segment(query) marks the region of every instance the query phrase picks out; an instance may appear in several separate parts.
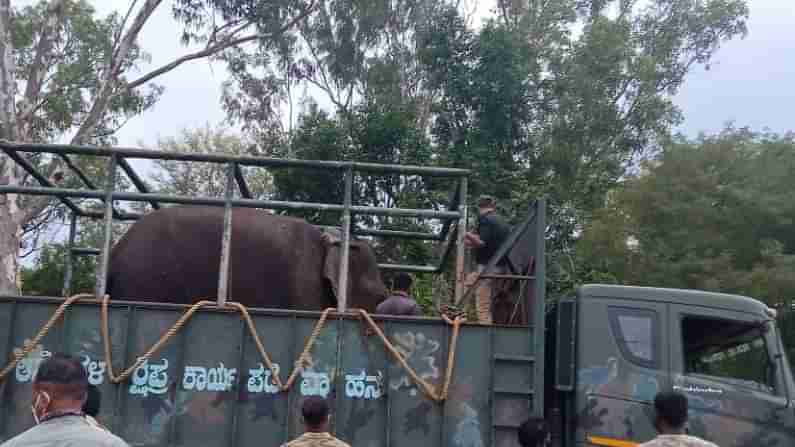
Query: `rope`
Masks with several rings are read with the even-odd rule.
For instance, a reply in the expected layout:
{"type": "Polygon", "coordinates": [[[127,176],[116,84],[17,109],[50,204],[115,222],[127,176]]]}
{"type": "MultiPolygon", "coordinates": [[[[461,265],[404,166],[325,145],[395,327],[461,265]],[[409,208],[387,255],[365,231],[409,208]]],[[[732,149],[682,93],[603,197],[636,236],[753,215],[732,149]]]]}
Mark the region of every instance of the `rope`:
{"type": "Polygon", "coordinates": [[[192,316],[192,315],[202,307],[215,304],[213,301],[203,300],[193,304],[171,328],[154,343],[144,355],[138,358],[134,364],[121,372],[117,377],[113,371],[111,352],[111,347],[108,323],[108,309],[109,295],[104,295],[102,302],[102,309],[101,316],[102,324],[101,329],[104,343],[108,377],[115,384],[121,383],[129,377],[132,373],[165,345],[182,327],[192,316]]]}
{"type": "Polygon", "coordinates": [[[304,364],[308,359],[307,357],[318,336],[324,325],[328,315],[330,312],[336,310],[333,308],[326,308],[323,312],[319,320],[308,339],[304,349],[295,364],[294,368],[285,385],[283,390],[289,390],[296,378],[298,374],[303,368],[304,364]]]}
{"type": "MultiPolygon", "coordinates": [[[[121,384],[139,367],[161,349],[170,339],[174,337],[198,310],[205,306],[214,305],[214,301],[202,300],[195,303],[141,356],[130,366],[117,375],[113,372],[112,361],[112,353],[109,326],[109,296],[105,295],[102,300],[101,313],[101,329],[104,345],[107,374],[112,383],[121,384]]],[[[457,317],[451,321],[446,315],[442,315],[443,319],[454,328],[449,348],[445,377],[440,394],[437,393],[433,385],[421,378],[384,334],[368,313],[362,309],[357,310],[382,341],[386,348],[428,396],[437,401],[444,401],[447,397],[452,377],[455,360],[456,349],[462,317],[457,317]]],[[[272,373],[272,378],[282,391],[288,391],[291,387],[309,359],[309,354],[325,324],[329,314],[334,308],[325,309],[309,337],[286,383],[282,382],[256,330],[254,323],[246,306],[237,302],[227,302],[225,306],[237,309],[245,321],[259,353],[272,373]]],[[[66,310],[76,301],[94,298],[89,294],[77,294],[64,301],[32,340],[26,344],[21,352],[14,354],[14,358],[0,373],[0,382],[24,357],[28,355],[48,332],[60,319],[66,310]]]]}
{"type": "Polygon", "coordinates": [[[94,295],[88,294],[78,294],[66,299],[57,309],[47,323],[45,323],[34,338],[24,346],[22,352],[14,354],[14,358],[0,373],[0,382],[2,382],[6,375],[14,369],[20,361],[30,353],[39,343],[42,339],[62,316],[66,310],[76,301],[88,298],[94,298],[94,295]]]}
{"type": "Polygon", "coordinates": [[[379,327],[365,310],[359,309],[359,312],[365,320],[380,338],[387,349],[408,373],[417,385],[424,391],[426,395],[436,401],[442,401],[446,400],[451,382],[455,359],[455,354],[461,321],[463,323],[463,318],[457,317],[452,321],[444,315],[444,320],[453,326],[453,332],[448,353],[448,359],[445,377],[441,392],[437,393],[434,387],[429,383],[420,377],[416,372],[407,362],[404,357],[394,346],[384,334],[379,327]]]}

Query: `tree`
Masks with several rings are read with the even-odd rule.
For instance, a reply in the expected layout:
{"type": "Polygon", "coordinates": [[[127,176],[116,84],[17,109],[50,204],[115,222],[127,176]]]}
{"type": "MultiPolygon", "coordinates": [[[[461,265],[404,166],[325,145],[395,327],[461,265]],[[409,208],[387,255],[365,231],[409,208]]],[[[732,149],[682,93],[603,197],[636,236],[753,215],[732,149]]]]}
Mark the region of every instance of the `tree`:
{"type": "MultiPolygon", "coordinates": [[[[9,0],[0,0],[0,139],[18,141],[47,141],[66,136],[75,144],[111,142],[113,133],[130,117],[153,105],[163,88],[150,83],[160,76],[189,61],[217,56],[229,50],[251,42],[265,48],[283,40],[296,25],[313,13],[316,5],[310,0],[228,1],[218,0],[204,2],[173,0],[172,12],[184,26],[183,43],[203,45],[200,50],[186,54],[147,73],[137,74],[138,65],[147,57],[135,43],[155,10],[163,5],[162,0],[147,0],[136,9],[137,2],[133,1],[124,17],[115,13],[106,18],[95,18],[93,9],[83,0],[51,0],[20,10],[11,8],[9,0]],[[17,91],[18,80],[25,87],[17,91]]],[[[53,203],[46,198],[26,201],[11,193],[0,200],[0,293],[15,291],[18,266],[18,250],[24,227],[43,213],[53,203]]],[[[29,177],[3,153],[0,157],[0,184],[17,185],[30,183],[29,177]]],[[[33,157],[30,161],[40,166],[53,183],[62,178],[65,160],[58,157],[33,157]]]]}
{"type": "Polygon", "coordinates": [[[612,194],[608,203],[585,229],[578,248],[581,264],[613,276],[618,283],[701,289],[744,294],[760,299],[772,306],[789,302],[795,294],[795,283],[790,272],[795,265],[795,239],[790,230],[795,214],[789,191],[792,177],[795,173],[795,140],[792,135],[778,136],[729,127],[717,136],[700,136],[696,141],[679,138],[667,145],[656,158],[644,164],[644,171],[628,180],[612,194]]]}
{"type": "MultiPolygon", "coordinates": [[[[226,165],[210,163],[180,162],[164,160],[155,160],[155,166],[160,169],[151,175],[157,190],[163,193],[200,197],[224,197],[227,176],[226,165]]],[[[158,142],[158,150],[174,152],[207,154],[246,155],[251,152],[251,145],[242,138],[223,129],[214,129],[207,127],[201,129],[183,130],[181,136],[163,139],[158,142]]],[[[248,188],[253,198],[268,198],[272,190],[271,177],[263,168],[241,167],[248,188]]]]}

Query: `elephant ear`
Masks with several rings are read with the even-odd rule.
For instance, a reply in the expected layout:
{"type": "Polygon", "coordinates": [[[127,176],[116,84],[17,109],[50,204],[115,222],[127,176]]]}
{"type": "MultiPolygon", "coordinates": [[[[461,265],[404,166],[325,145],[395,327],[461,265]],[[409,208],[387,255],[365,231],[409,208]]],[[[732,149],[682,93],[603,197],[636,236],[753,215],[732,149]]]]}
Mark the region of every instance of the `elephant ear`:
{"type": "MultiPolygon", "coordinates": [[[[335,303],[338,299],[339,287],[339,278],[342,250],[342,241],[332,233],[324,232],[321,236],[326,248],[323,276],[328,279],[332,287],[335,303]]],[[[350,257],[355,256],[355,252],[360,246],[354,241],[350,241],[350,257]]],[[[350,290],[351,285],[349,280],[348,290],[350,290]]]]}

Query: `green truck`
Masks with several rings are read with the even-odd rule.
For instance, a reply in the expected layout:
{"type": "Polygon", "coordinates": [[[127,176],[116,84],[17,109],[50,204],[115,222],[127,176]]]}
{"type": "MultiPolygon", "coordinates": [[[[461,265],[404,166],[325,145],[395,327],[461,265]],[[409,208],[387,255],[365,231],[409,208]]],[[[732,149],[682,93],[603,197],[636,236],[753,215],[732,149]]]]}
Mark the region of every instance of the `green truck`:
{"type": "MultiPolygon", "coordinates": [[[[219,301],[190,313],[186,306],[164,303],[90,299],[104,296],[107,262],[99,262],[97,294],[81,299],[69,299],[69,271],[62,297],[0,296],[0,348],[9,364],[0,374],[0,442],[32,426],[30,409],[31,383],[40,362],[54,352],[69,352],[82,358],[91,382],[102,391],[101,421],[131,445],[276,446],[302,433],[300,405],[305,396],[318,395],[333,401],[332,423],[335,435],[356,447],[404,446],[495,447],[517,446],[516,428],[530,416],[544,416],[552,423],[554,445],[628,447],[654,438],[652,399],[658,391],[675,389],[687,395],[690,403],[689,431],[725,447],[795,445],[795,387],[773,310],[753,298],[699,291],[585,284],[574,297],[546,301],[544,264],[545,202],[539,199],[492,260],[508,258],[509,274],[491,276],[504,281],[509,313],[492,326],[441,318],[370,316],[345,307],[344,290],[339,309],[323,311],[251,308],[245,312],[225,301],[226,277],[219,274],[219,301]],[[40,330],[49,320],[54,322],[45,335],[40,330]]],[[[117,199],[162,203],[200,203],[226,207],[241,206],[290,209],[317,205],[259,201],[246,196],[245,180],[238,167],[299,167],[311,162],[68,146],[34,145],[0,142],[0,149],[19,163],[24,152],[107,157],[110,170],[122,169],[139,191],[118,192],[111,181],[104,188],[63,189],[44,182],[39,186],[0,186],[0,192],[55,196],[81,218],[104,218],[106,224],[125,215],[112,207],[117,199]],[[138,158],[218,163],[228,166],[228,188],[237,183],[240,198],[191,198],[152,193],[125,160],[138,158]],[[76,197],[104,198],[105,212],[93,215],[70,200],[76,197]]],[[[356,170],[389,175],[442,175],[456,184],[437,235],[352,229],[350,215],[360,213],[433,216],[431,210],[377,210],[352,204],[349,195],[342,204],[322,206],[340,212],[344,237],[401,237],[439,242],[441,255],[438,264],[429,266],[381,264],[381,269],[436,273],[450,264],[448,255],[455,252],[456,301],[470,298],[462,282],[465,260],[461,238],[467,219],[466,171],[414,167],[324,162],[323,168],[339,170],[350,183],[356,170]]],[[[72,247],[73,255],[104,255],[112,244],[109,230],[104,248],[72,247]]]]}

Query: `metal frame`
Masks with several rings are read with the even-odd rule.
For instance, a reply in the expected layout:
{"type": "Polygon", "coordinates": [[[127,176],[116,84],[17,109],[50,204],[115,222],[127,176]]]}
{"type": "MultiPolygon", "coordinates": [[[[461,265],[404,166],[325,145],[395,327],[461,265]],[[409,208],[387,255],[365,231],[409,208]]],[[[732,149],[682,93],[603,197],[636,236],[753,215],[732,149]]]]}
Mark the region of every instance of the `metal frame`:
{"type": "Polygon", "coordinates": [[[20,186],[0,185],[0,194],[21,194],[57,197],[72,213],[70,221],[69,242],[64,289],[65,294],[69,295],[73,273],[73,260],[76,255],[100,255],[101,259],[97,267],[96,297],[102,297],[106,293],[109,255],[112,245],[112,222],[137,220],[141,214],[119,211],[113,205],[114,200],[147,202],[155,209],[159,209],[162,203],[197,204],[225,207],[224,226],[217,301],[219,308],[225,304],[228,292],[228,275],[231,239],[231,211],[233,207],[267,208],[281,210],[306,209],[341,212],[342,250],[338,299],[338,311],[343,312],[347,309],[347,279],[349,259],[349,243],[351,235],[362,235],[438,241],[444,241],[444,251],[438,264],[422,266],[397,264],[379,264],[380,269],[436,273],[443,269],[453,245],[456,244],[456,299],[463,293],[463,281],[465,248],[463,241],[467,216],[467,177],[471,171],[463,169],[350,162],[280,159],[263,157],[184,153],[125,148],[107,148],[71,145],[18,143],[0,140],[0,149],[35,179],[42,186],[20,186]],[[353,178],[356,172],[367,173],[398,174],[453,178],[459,180],[447,211],[356,206],[352,205],[352,188],[353,178]],[[297,167],[339,171],[343,173],[345,181],[343,204],[315,203],[253,199],[240,166],[269,168],[297,167]],[[128,163],[128,159],[162,160],[224,164],[228,168],[224,198],[198,197],[153,193],[128,163]],[[435,218],[445,221],[440,234],[383,230],[351,230],[351,219],[354,214],[435,218]],[[19,153],[45,153],[57,155],[81,181],[86,189],[57,188],[19,153]],[[73,247],[78,216],[104,220],[104,242],[101,250],[73,247]],[[103,189],[97,188],[70,159],[69,155],[108,157],[108,176],[103,189]],[[100,199],[105,205],[102,212],[84,210],[70,198],[100,199]],[[116,178],[120,168],[139,192],[116,192],[116,178]],[[233,198],[235,185],[243,198],[233,198]]]}

